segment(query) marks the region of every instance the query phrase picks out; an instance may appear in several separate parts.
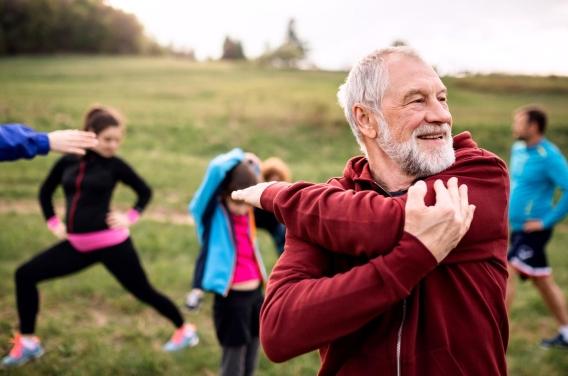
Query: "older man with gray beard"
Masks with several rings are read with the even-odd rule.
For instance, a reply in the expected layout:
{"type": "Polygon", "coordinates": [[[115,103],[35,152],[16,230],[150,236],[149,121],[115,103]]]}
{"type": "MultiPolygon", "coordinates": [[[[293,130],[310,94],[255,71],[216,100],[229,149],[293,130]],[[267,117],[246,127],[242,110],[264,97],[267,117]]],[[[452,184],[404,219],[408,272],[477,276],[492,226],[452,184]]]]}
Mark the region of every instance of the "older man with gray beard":
{"type": "Polygon", "coordinates": [[[270,276],[261,316],[261,341],[268,357],[275,361],[282,361],[319,348],[321,357],[320,375],[501,375],[507,374],[505,358],[508,336],[508,324],[505,306],[507,227],[506,215],[509,187],[506,165],[495,155],[478,147],[467,132],[451,137],[452,118],[448,107],[447,90],[434,70],[409,48],[390,48],[372,53],[353,67],[338,95],[348,121],[364,155],[349,160],[342,177],[330,180],[328,184],[284,183],[267,184],[233,193],[233,197],[274,212],[287,227],[285,250],[270,276]]]}

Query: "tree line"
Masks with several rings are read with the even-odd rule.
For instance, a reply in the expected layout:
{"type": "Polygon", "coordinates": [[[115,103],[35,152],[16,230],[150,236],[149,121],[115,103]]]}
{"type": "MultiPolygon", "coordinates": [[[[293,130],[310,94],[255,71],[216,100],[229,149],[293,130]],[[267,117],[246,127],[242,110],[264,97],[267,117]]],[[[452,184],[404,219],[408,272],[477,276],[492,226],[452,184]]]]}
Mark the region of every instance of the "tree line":
{"type": "Polygon", "coordinates": [[[153,54],[163,52],[163,48],[145,35],[143,27],[135,16],[106,5],[103,0],[0,0],[0,55],[66,53],[66,52],[83,53],[136,54],[153,54]]]}
{"type": "MultiPolygon", "coordinates": [[[[145,35],[143,26],[135,16],[107,5],[104,0],[0,0],[0,56],[26,54],[81,53],[122,54],[169,54],[195,59],[193,49],[177,50],[171,46],[162,46],[145,35]]],[[[306,43],[297,36],[294,19],[289,19],[283,43],[275,48],[267,47],[263,54],[253,60],[263,65],[287,68],[297,67],[305,60],[308,50],[306,43]]],[[[242,42],[227,36],[223,42],[221,60],[248,60],[244,53],[242,42]]]]}

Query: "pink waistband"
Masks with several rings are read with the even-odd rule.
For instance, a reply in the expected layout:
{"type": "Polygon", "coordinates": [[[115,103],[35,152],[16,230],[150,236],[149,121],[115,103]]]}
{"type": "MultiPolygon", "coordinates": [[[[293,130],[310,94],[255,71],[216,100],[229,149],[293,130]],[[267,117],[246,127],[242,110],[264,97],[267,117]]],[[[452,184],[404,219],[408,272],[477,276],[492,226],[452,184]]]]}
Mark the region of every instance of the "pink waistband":
{"type": "Polygon", "coordinates": [[[109,247],[123,243],[129,236],[129,230],[125,228],[121,229],[109,229],[100,231],[77,234],[67,234],[67,239],[75,249],[81,252],[87,252],[109,247]]]}

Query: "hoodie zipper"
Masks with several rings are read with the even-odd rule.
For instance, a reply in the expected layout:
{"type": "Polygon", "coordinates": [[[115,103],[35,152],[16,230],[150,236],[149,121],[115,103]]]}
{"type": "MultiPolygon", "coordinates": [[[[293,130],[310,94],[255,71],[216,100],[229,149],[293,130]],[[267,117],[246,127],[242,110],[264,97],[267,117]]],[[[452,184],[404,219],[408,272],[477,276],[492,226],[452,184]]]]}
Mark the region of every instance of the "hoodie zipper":
{"type": "MultiPolygon", "coordinates": [[[[404,299],[402,303],[402,316],[400,324],[398,330],[397,334],[396,353],[396,375],[401,376],[402,372],[401,367],[401,356],[402,336],[406,315],[406,299],[404,299]]],[[[375,190],[377,190],[381,193],[388,197],[392,197],[392,194],[375,181],[370,182],[375,186],[375,190]]]]}
{"type": "Polygon", "coordinates": [[[79,170],[75,182],[75,189],[76,189],[69,212],[68,225],[68,233],[73,233],[73,226],[74,218],[77,207],[78,202],[81,192],[81,184],[83,180],[85,172],[86,164],[84,159],[80,160],[79,170]]]}
{"type": "Polygon", "coordinates": [[[397,376],[401,376],[401,353],[402,337],[402,333],[405,321],[406,313],[406,300],[407,299],[403,300],[402,311],[402,317],[400,325],[398,330],[397,337],[396,353],[397,365],[397,376]]]}
{"type": "MultiPolygon", "coordinates": [[[[402,303],[402,316],[400,324],[398,330],[397,334],[396,353],[396,372],[397,376],[401,376],[402,372],[401,365],[401,354],[402,338],[402,334],[405,322],[406,316],[406,308],[407,302],[405,298],[402,303]]],[[[392,194],[375,181],[372,181],[373,185],[377,188],[384,194],[388,197],[392,197],[392,194]]]]}

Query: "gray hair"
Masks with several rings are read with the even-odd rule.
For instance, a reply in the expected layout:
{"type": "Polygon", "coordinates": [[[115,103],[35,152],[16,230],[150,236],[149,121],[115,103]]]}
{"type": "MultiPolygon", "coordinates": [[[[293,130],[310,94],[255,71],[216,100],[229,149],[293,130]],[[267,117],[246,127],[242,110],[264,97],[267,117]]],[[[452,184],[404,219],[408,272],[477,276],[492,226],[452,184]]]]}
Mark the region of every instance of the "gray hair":
{"type": "Polygon", "coordinates": [[[380,115],[381,109],[381,103],[385,92],[388,86],[388,73],[385,62],[388,56],[394,54],[398,54],[423,60],[414,49],[406,46],[400,46],[398,47],[391,47],[377,50],[360,60],[350,71],[344,84],[340,85],[337,95],[338,101],[344,112],[346,118],[357,141],[362,151],[366,154],[365,148],[361,138],[361,134],[358,128],[356,119],[352,109],[355,104],[363,105],[375,113],[380,115]]]}

